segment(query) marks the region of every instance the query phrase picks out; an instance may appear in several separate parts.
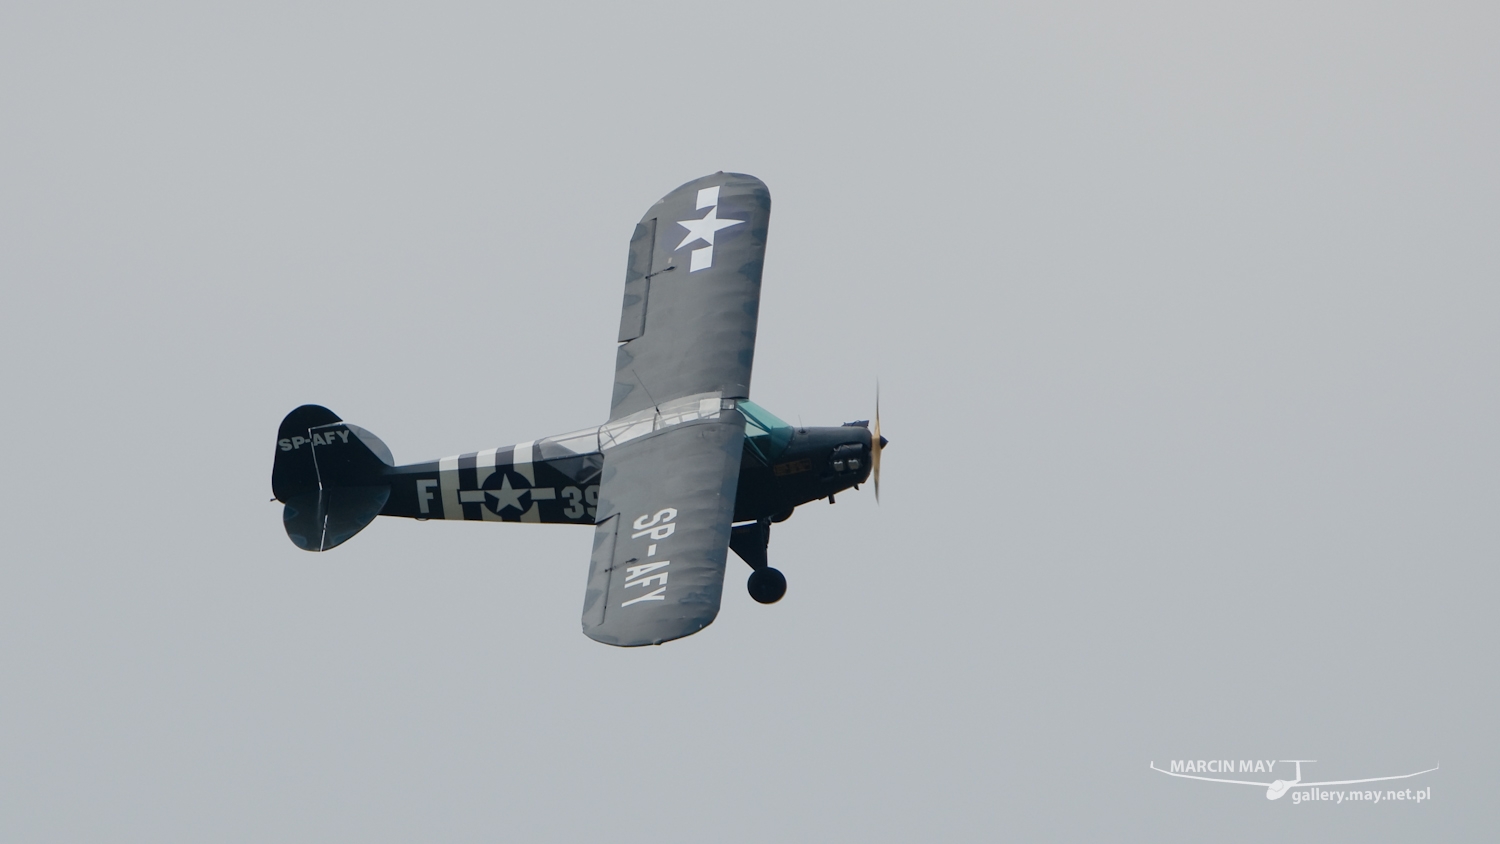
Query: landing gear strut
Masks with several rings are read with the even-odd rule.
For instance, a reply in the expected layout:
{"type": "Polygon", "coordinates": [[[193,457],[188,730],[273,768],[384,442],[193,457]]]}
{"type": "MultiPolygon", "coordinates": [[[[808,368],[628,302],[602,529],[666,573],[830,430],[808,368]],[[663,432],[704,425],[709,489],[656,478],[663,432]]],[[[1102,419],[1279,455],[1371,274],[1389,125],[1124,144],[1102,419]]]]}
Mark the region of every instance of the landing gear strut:
{"type": "Polygon", "coordinates": [[[782,573],[768,565],[767,558],[771,519],[762,519],[754,523],[732,527],[729,547],[754,569],[747,583],[747,588],[752,598],[763,605],[778,602],[784,595],[786,590],[786,580],[782,573]]]}

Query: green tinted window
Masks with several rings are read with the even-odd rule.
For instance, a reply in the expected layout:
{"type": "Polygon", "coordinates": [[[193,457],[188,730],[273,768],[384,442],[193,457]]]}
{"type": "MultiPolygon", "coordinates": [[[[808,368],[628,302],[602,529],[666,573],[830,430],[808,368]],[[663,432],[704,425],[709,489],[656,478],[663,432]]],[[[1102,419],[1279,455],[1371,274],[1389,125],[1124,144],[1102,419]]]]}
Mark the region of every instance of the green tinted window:
{"type": "Polygon", "coordinates": [[[748,400],[742,400],[737,403],[738,410],[745,416],[746,422],[745,434],[748,441],[765,460],[770,461],[779,456],[789,443],[793,433],[791,426],[760,406],[748,400]]]}

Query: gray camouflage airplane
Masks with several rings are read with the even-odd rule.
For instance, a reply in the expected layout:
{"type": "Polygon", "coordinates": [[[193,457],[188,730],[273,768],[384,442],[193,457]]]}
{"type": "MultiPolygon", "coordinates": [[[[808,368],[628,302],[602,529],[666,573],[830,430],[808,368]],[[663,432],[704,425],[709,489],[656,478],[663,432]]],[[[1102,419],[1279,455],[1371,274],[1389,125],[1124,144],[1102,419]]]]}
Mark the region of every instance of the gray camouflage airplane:
{"type": "Polygon", "coordinates": [[[636,227],[629,249],[611,413],[601,426],[519,444],[399,467],[380,439],[318,405],[303,405],[285,416],[278,433],[272,483],[289,538],[304,551],[326,551],[350,539],[379,515],[429,519],[594,525],[595,533],[582,619],[586,636],[616,646],[654,645],[693,634],[713,622],[718,612],[729,548],[752,567],[747,590],[760,603],[775,603],[785,594],[786,578],[766,560],[771,524],[788,518],[797,506],[857,487],[873,475],[878,500],[880,453],[888,441],[879,434],[878,395],[874,432],[864,420],[826,428],[794,428],[748,399],[771,196],[755,177],[720,172],[682,185],[651,207],[636,227]]]}

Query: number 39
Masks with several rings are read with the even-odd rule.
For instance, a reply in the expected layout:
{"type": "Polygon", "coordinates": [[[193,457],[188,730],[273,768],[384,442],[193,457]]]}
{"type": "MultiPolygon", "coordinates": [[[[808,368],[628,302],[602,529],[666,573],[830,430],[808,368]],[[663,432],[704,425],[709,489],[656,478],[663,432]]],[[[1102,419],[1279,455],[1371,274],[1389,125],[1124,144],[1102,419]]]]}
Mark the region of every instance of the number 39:
{"type": "Polygon", "coordinates": [[[577,487],[567,487],[562,490],[564,496],[569,500],[570,504],[564,512],[565,516],[571,519],[581,519],[586,513],[591,517],[595,515],[598,501],[598,485],[593,485],[581,490],[577,487]]]}

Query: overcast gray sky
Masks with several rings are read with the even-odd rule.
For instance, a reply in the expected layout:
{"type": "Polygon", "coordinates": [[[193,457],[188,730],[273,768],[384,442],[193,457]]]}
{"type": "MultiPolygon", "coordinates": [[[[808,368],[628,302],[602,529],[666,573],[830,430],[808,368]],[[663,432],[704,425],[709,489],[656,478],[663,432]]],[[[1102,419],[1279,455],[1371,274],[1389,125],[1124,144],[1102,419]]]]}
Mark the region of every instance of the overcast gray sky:
{"type": "Polygon", "coordinates": [[[0,837],[8,841],[1267,841],[1476,840],[1500,827],[1496,660],[1500,253],[1500,8],[1491,3],[991,4],[644,3],[624,4],[10,3],[0,8],[0,334],[7,455],[0,578],[0,837]],[[579,632],[591,531],[560,526],[378,522],[342,548],[314,557],[287,542],[269,482],[276,425],[293,406],[314,401],[379,434],[404,462],[508,444],[604,421],[627,244],[639,214],[677,184],[722,169],[758,175],[774,195],[753,398],[789,420],[828,425],[871,416],[878,377],[888,450],[880,507],[867,490],[801,508],[769,549],[791,585],[780,605],[756,606],[732,557],[722,613],[710,629],[660,648],[620,651],[579,632]],[[1309,781],[1441,770],[1404,784],[1433,790],[1423,805],[1270,802],[1257,789],[1165,778],[1150,761],[1310,758],[1309,781]]]}

